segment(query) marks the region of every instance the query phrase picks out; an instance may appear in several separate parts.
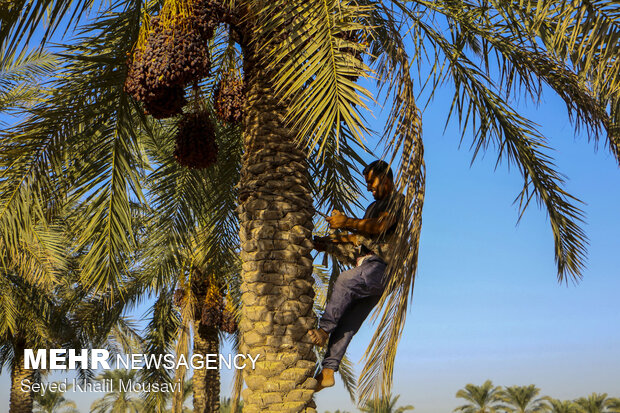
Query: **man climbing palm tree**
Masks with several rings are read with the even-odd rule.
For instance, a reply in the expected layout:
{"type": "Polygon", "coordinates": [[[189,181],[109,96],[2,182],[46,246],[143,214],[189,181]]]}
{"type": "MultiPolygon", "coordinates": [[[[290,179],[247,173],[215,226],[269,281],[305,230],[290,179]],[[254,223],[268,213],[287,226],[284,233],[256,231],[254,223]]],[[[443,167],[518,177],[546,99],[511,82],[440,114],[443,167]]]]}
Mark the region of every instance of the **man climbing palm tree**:
{"type": "Polygon", "coordinates": [[[379,300],[387,284],[386,273],[386,259],[389,237],[395,230],[403,197],[394,190],[393,175],[390,167],[386,162],[379,160],[368,165],[363,172],[368,191],[372,193],[375,200],[367,209],[363,219],[350,218],[335,210],[327,220],[331,229],[343,229],[351,232],[332,237],[315,239],[315,250],[330,252],[330,243],[341,244],[351,244],[357,246],[355,267],[342,273],[335,282],[333,289],[318,328],[309,331],[310,338],[316,345],[323,346],[327,343],[327,349],[322,363],[323,369],[316,378],[318,382],[316,391],[334,385],[334,372],[338,370],[340,363],[353,336],[379,300]]]}

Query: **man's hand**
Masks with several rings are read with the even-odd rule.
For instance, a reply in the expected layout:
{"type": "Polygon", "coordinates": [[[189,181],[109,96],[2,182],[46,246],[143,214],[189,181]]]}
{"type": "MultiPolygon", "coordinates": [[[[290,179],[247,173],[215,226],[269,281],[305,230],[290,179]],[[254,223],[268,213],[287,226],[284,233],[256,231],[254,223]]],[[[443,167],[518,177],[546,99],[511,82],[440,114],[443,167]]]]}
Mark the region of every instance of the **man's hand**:
{"type": "Polygon", "coordinates": [[[329,224],[331,229],[339,229],[344,228],[348,220],[348,217],[343,214],[339,211],[337,210],[333,210],[331,216],[326,218],[326,220],[329,224]]]}

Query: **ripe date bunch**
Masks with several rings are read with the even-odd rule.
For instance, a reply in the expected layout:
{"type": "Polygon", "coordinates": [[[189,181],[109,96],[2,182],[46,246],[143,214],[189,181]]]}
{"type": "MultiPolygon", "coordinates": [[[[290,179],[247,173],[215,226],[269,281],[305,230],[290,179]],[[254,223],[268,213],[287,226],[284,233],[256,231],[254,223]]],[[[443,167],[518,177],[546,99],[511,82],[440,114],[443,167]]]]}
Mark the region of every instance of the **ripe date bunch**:
{"type": "Polygon", "coordinates": [[[201,323],[206,326],[215,328],[228,333],[232,333],[236,331],[237,327],[236,321],[232,312],[227,309],[223,299],[216,301],[206,301],[202,304],[201,313],[201,323]]]}
{"type": "Polygon", "coordinates": [[[141,48],[137,48],[130,64],[124,90],[143,104],[146,112],[157,118],[170,117],[181,113],[183,107],[187,102],[184,95],[184,87],[190,83],[201,79],[209,75],[211,65],[208,42],[213,36],[218,23],[224,14],[221,1],[207,0],[199,0],[192,4],[191,15],[159,16],[151,18],[145,43],[141,48]]]}
{"type": "Polygon", "coordinates": [[[239,123],[243,117],[244,91],[243,81],[239,78],[233,75],[228,75],[223,77],[220,83],[217,87],[214,93],[214,108],[219,119],[227,123],[235,125],[239,123]]]}
{"type": "Polygon", "coordinates": [[[151,23],[153,30],[145,49],[142,61],[148,62],[146,83],[148,87],[155,90],[177,86],[183,86],[194,80],[208,76],[211,64],[208,48],[197,27],[193,22],[194,18],[178,18],[169,26],[160,24],[156,16],[151,23]]]}
{"type": "Polygon", "coordinates": [[[226,22],[230,16],[230,11],[223,4],[224,0],[201,0],[193,3],[193,13],[195,17],[195,23],[197,27],[204,39],[210,39],[213,37],[214,31],[219,22],[226,22]]]}
{"type": "Polygon", "coordinates": [[[187,101],[185,97],[185,93],[183,87],[179,85],[172,85],[174,86],[160,88],[147,92],[147,97],[143,100],[145,112],[158,119],[166,118],[174,116],[182,112],[182,108],[186,105],[187,101]]]}
{"type": "Polygon", "coordinates": [[[215,163],[217,159],[218,148],[215,139],[215,126],[213,121],[207,112],[191,112],[183,115],[178,125],[178,129],[176,137],[176,147],[174,153],[175,159],[182,165],[192,168],[205,168],[215,163]]]}
{"type": "Polygon", "coordinates": [[[223,312],[221,321],[220,326],[220,330],[229,333],[234,333],[238,328],[236,320],[233,313],[226,307],[223,312]]]}
{"type": "Polygon", "coordinates": [[[200,314],[199,315],[201,322],[204,326],[216,328],[224,332],[233,333],[237,328],[236,323],[232,309],[232,307],[226,305],[222,288],[217,285],[217,283],[211,282],[208,286],[203,300],[199,307],[200,314]]]}
{"type": "MultiPolygon", "coordinates": [[[[194,319],[200,320],[201,324],[207,327],[211,327],[228,333],[232,333],[238,330],[233,308],[225,298],[225,293],[222,289],[222,287],[215,283],[213,278],[199,275],[192,282],[192,291],[198,302],[194,309],[194,319]]],[[[185,288],[179,288],[175,290],[174,299],[176,305],[182,307],[186,298],[187,292],[185,288]]]]}

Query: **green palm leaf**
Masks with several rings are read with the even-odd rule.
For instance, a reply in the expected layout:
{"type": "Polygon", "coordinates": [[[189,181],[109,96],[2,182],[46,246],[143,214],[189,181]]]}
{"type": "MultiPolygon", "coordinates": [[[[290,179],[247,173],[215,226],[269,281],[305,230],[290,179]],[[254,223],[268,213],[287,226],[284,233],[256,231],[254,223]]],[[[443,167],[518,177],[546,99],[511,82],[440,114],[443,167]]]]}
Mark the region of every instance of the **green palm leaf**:
{"type": "Polygon", "coordinates": [[[23,110],[37,100],[41,96],[40,88],[40,81],[53,72],[57,63],[55,56],[43,51],[35,51],[29,52],[24,48],[18,55],[15,52],[9,53],[4,49],[0,48],[0,88],[0,112],[19,110],[23,110]]]}
{"type": "Polygon", "coordinates": [[[499,413],[501,410],[507,408],[501,404],[502,398],[501,399],[502,389],[498,386],[494,386],[490,380],[486,380],[480,387],[472,384],[467,384],[464,389],[460,389],[456,394],[456,398],[461,398],[467,401],[468,403],[454,409],[454,412],[471,413],[499,413]]]}
{"type": "Polygon", "coordinates": [[[309,2],[293,1],[281,2],[275,12],[271,2],[255,1],[257,24],[261,28],[258,48],[263,51],[264,64],[274,72],[276,94],[288,103],[288,118],[298,132],[299,137],[308,149],[317,149],[316,158],[321,160],[329,140],[333,139],[335,152],[339,153],[342,137],[341,123],[362,146],[363,136],[368,130],[358,108],[368,109],[365,102],[372,99],[372,95],[363,87],[352,81],[351,77],[368,77],[369,68],[360,60],[354,57],[354,53],[364,51],[361,43],[345,40],[345,34],[364,31],[368,28],[359,23],[372,9],[368,6],[361,6],[351,3],[332,0],[321,2],[309,2]]]}
{"type": "Polygon", "coordinates": [[[549,407],[545,398],[536,398],[541,390],[534,385],[529,385],[527,386],[511,386],[504,389],[501,397],[507,404],[506,408],[511,412],[524,413],[536,413],[548,411],[549,407]]]}

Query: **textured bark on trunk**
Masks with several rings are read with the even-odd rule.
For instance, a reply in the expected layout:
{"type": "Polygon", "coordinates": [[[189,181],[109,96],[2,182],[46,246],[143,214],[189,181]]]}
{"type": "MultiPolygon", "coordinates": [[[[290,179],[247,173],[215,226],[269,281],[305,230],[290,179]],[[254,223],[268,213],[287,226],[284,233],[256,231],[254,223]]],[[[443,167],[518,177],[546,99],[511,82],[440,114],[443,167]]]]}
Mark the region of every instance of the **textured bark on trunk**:
{"type": "MultiPolygon", "coordinates": [[[[193,401],[194,413],[212,413],[219,412],[220,406],[220,378],[219,369],[207,369],[205,365],[205,368],[199,369],[195,369],[192,380],[193,386],[193,401]]],[[[207,354],[219,354],[219,341],[218,330],[213,327],[207,327],[201,324],[200,321],[195,321],[194,328],[194,354],[200,354],[205,355],[205,362],[207,354]]]]}
{"type": "Polygon", "coordinates": [[[28,370],[23,368],[24,364],[24,349],[20,347],[15,349],[15,354],[11,374],[11,383],[10,404],[9,413],[31,413],[33,408],[33,395],[31,391],[22,391],[22,381],[29,380],[31,384],[34,377],[34,370],[28,370]]]}
{"type": "Polygon", "coordinates": [[[313,287],[311,249],[312,220],[313,212],[308,167],[304,153],[294,145],[295,132],[284,127],[285,107],[274,98],[270,82],[271,76],[256,65],[250,50],[244,49],[244,64],[247,102],[244,111],[244,142],[245,148],[240,183],[240,202],[239,209],[242,270],[242,309],[239,330],[241,334],[240,353],[258,357],[255,370],[248,361],[243,372],[247,388],[242,392],[245,413],[264,411],[275,412],[315,412],[310,406],[316,382],[312,377],[316,359],[306,332],[315,325],[316,318],[313,312],[313,287]]]}

